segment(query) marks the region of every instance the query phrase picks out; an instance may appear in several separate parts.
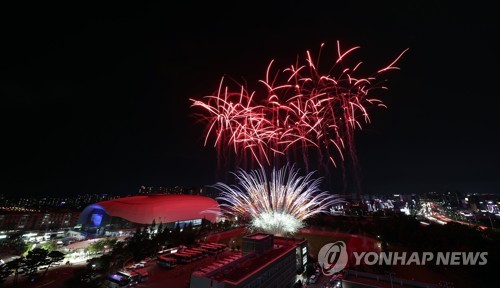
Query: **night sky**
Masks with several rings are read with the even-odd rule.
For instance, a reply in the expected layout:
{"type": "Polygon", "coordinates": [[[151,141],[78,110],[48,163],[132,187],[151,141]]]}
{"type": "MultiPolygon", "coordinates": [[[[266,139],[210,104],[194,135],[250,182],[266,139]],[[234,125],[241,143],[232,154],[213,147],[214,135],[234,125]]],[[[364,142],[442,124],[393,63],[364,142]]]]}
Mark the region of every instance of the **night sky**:
{"type": "Polygon", "coordinates": [[[369,5],[362,4],[305,1],[286,5],[259,5],[253,2],[226,4],[205,3],[200,6],[196,2],[172,5],[166,0],[163,4],[70,5],[26,4],[1,8],[1,55],[0,76],[3,180],[0,194],[11,196],[73,195],[87,193],[134,194],[141,185],[192,186],[212,184],[219,180],[215,148],[203,146],[203,128],[192,115],[189,98],[200,98],[215,91],[222,76],[227,75],[254,85],[263,77],[270,60],[277,59],[283,63],[292,63],[308,49],[316,52],[322,42],[332,52],[338,39],[344,47],[361,46],[353,58],[374,70],[388,64],[405,49],[410,49],[396,65],[402,69],[386,74],[388,90],[380,97],[389,108],[369,110],[372,123],[357,131],[356,142],[361,172],[362,193],[412,193],[455,190],[465,192],[492,193],[500,192],[498,87],[499,69],[497,36],[499,24],[496,9],[485,4],[476,7],[455,2],[431,1],[427,5],[408,0],[395,5],[372,0],[369,5]]]}

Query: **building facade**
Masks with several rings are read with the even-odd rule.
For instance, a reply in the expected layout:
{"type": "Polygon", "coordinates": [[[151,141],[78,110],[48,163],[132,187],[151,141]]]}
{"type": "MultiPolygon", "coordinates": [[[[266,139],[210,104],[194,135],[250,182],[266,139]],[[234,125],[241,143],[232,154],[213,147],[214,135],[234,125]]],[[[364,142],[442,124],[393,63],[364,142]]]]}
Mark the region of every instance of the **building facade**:
{"type": "Polygon", "coordinates": [[[71,228],[75,226],[79,218],[80,212],[76,211],[68,212],[25,212],[5,211],[0,213],[0,231],[19,230],[51,230],[65,228],[71,228]]]}

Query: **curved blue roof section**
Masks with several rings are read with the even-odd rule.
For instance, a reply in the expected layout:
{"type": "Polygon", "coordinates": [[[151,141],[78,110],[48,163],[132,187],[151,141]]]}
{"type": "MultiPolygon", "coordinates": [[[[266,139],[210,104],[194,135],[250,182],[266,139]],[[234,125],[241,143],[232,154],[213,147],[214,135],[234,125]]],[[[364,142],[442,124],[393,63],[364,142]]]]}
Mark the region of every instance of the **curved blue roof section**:
{"type": "Polygon", "coordinates": [[[92,204],[92,205],[87,206],[80,214],[78,221],[79,224],[89,224],[89,222],[95,226],[100,226],[102,221],[103,213],[109,215],[104,208],[100,205],[96,204],[92,204]],[[102,213],[95,213],[95,211],[102,211],[102,213]]]}

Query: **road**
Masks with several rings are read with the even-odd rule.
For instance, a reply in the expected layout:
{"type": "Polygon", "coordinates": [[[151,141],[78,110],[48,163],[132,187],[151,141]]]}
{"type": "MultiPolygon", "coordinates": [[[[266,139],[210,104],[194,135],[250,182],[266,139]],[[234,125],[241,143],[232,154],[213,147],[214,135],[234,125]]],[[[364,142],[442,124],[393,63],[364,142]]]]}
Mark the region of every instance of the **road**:
{"type": "Polygon", "coordinates": [[[65,281],[71,278],[75,275],[75,270],[85,268],[85,263],[81,263],[77,265],[66,266],[68,265],[62,265],[50,268],[45,276],[43,276],[43,271],[38,272],[38,277],[35,281],[30,283],[25,275],[19,275],[16,286],[14,284],[14,276],[9,276],[5,282],[4,282],[2,287],[31,288],[58,288],[65,287],[64,285],[65,281]]]}

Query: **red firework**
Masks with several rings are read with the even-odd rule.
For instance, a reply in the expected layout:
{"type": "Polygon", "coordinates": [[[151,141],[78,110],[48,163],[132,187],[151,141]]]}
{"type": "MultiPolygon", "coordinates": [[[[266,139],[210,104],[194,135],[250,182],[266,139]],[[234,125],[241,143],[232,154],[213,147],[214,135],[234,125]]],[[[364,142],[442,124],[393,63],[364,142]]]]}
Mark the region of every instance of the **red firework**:
{"type": "Polygon", "coordinates": [[[382,100],[371,96],[375,90],[386,89],[377,78],[389,70],[398,69],[395,64],[408,49],[404,50],[393,62],[368,77],[360,77],[358,72],[362,62],[348,68],[344,64],[344,59],[360,47],[353,47],[343,52],[337,40],[337,59],[325,74],[319,70],[320,57],[314,62],[309,50],[304,60],[298,58],[296,63],[284,69],[279,69],[272,75],[274,60],[270,62],[264,79],[259,81],[265,88],[264,95],[257,95],[256,91],[251,92],[243,85],[236,82],[227,83],[223,77],[215,95],[203,97],[201,100],[191,99],[193,107],[201,108],[201,113],[197,114],[202,122],[207,126],[204,146],[208,145],[209,138],[213,137],[213,144],[219,153],[232,151],[239,161],[254,161],[261,165],[272,164],[273,160],[284,157],[289,160],[299,152],[306,160],[308,151],[315,150],[321,159],[325,159],[337,167],[337,160],[343,161],[345,151],[354,157],[353,131],[362,128],[362,124],[369,123],[370,119],[367,111],[369,106],[386,107],[382,100]]]}

